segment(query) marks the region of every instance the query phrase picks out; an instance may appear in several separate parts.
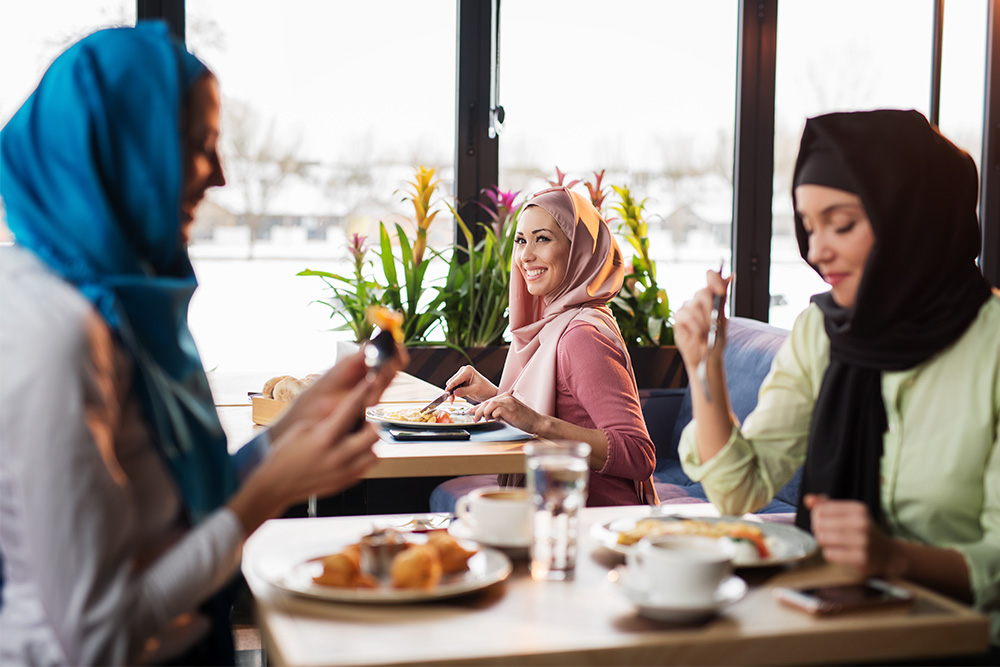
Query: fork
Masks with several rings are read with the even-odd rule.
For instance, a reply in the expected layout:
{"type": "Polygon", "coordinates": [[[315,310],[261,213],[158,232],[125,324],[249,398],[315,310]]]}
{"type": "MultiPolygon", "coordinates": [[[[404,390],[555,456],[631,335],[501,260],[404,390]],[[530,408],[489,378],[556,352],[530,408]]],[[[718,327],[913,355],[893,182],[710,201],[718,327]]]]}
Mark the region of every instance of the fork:
{"type": "MultiPolygon", "coordinates": [[[[715,294],[713,297],[709,329],[707,337],[707,349],[705,354],[700,361],[697,367],[697,377],[702,386],[704,395],[707,402],[711,402],[711,397],[707,377],[707,360],[714,348],[716,340],[718,328],[722,313],[722,295],[715,294]]],[[[720,263],[718,272],[720,276],[725,262],[720,263]]]]}

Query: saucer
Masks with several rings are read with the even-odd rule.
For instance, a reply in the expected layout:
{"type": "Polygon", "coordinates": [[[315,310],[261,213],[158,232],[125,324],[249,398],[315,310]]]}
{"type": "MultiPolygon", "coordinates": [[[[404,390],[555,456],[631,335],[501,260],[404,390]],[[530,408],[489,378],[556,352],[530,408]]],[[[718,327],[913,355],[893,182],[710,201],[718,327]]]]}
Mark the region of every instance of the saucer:
{"type": "Polygon", "coordinates": [[[509,556],[516,557],[527,554],[531,544],[531,539],[515,542],[498,541],[487,538],[480,538],[470,526],[459,518],[453,518],[448,526],[448,532],[456,538],[472,540],[488,546],[502,550],[509,556]]]}
{"type": "Polygon", "coordinates": [[[747,593],[747,584],[742,578],[734,575],[721,583],[711,600],[693,603],[668,601],[646,591],[634,587],[635,582],[630,580],[627,567],[619,564],[609,575],[609,579],[616,584],[626,597],[639,607],[639,615],[655,620],[676,623],[692,623],[709,618],[725,607],[741,599],[747,593]]]}

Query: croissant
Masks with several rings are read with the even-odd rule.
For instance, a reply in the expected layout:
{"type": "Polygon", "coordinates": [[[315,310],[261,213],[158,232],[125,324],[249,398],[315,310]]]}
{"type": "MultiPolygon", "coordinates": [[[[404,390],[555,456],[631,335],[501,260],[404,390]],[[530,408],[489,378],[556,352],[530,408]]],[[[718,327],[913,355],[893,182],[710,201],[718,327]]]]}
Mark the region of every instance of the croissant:
{"type": "Polygon", "coordinates": [[[411,588],[422,589],[432,589],[438,584],[442,575],[442,564],[437,549],[427,543],[410,547],[396,555],[391,566],[390,575],[393,587],[401,589],[411,588]]]}
{"type": "Polygon", "coordinates": [[[427,543],[437,550],[441,560],[443,573],[450,573],[467,569],[467,560],[477,552],[469,551],[463,548],[454,537],[444,530],[429,533],[427,543]]]}
{"type": "Polygon", "coordinates": [[[370,577],[362,573],[359,566],[356,554],[352,554],[346,551],[326,556],[322,559],[323,572],[312,579],[315,583],[328,586],[346,588],[372,588],[376,586],[376,582],[370,577]]]}

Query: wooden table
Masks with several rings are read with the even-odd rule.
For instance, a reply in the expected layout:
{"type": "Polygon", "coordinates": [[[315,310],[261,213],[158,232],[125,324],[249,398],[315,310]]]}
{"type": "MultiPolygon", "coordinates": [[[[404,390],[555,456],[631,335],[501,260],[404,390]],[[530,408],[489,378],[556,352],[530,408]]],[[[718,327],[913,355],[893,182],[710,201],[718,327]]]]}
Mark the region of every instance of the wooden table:
{"type": "MultiPolygon", "coordinates": [[[[524,471],[524,460],[521,450],[523,442],[485,442],[433,441],[390,443],[379,441],[374,449],[379,460],[363,477],[370,479],[425,477],[440,477],[477,474],[518,473],[524,471]]],[[[208,373],[219,415],[228,438],[230,450],[234,451],[251,439],[262,428],[253,424],[247,391],[259,390],[270,375],[257,373],[208,373]]],[[[442,389],[405,373],[399,373],[382,396],[384,402],[414,402],[424,405],[441,393],[442,389]]]]}
{"type": "MultiPolygon", "coordinates": [[[[582,514],[582,541],[576,579],[571,582],[536,582],[530,578],[525,561],[515,561],[515,571],[508,580],[462,598],[407,605],[363,605],[312,600],[285,593],[262,580],[257,565],[326,543],[343,544],[369,531],[372,526],[406,522],[410,516],[275,520],[267,523],[246,542],[242,568],[253,594],[270,663],[302,666],[349,665],[476,664],[497,665],[795,664],[888,661],[983,652],[988,646],[987,618],[962,605],[917,586],[901,583],[918,597],[911,609],[885,609],[819,618],[777,604],[770,590],[777,585],[814,585],[845,581],[849,574],[814,558],[793,568],[738,571],[752,586],[747,595],[708,623],[695,626],[670,625],[644,619],[608,580],[609,571],[621,557],[596,545],[588,533],[591,525],[620,516],[648,514],[648,507],[590,508],[582,514]]],[[[714,511],[709,504],[678,506],[678,510],[695,515],[707,515],[714,511]]]]}

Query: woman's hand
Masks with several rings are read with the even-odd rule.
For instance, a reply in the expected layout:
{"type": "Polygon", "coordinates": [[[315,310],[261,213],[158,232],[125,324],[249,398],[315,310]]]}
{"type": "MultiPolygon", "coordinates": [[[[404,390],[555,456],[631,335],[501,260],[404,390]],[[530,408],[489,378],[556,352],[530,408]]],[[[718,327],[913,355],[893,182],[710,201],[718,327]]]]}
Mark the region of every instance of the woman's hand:
{"type": "Polygon", "coordinates": [[[311,495],[324,496],[340,492],[357,482],[364,471],[377,460],[371,448],[379,436],[364,420],[364,408],[376,402],[401,365],[408,360],[404,350],[370,378],[362,354],[351,355],[320,378],[292,404],[280,421],[269,429],[273,447],[269,456],[251,474],[230,500],[228,506],[241,521],[246,535],[252,533],[263,521],[278,515],[291,505],[305,500],[311,495]]]}
{"type": "Polygon", "coordinates": [[[481,401],[495,397],[498,393],[498,388],[477,371],[470,364],[462,367],[447,381],[445,389],[452,392],[451,401],[458,397],[466,397],[481,401]]]}
{"type": "Polygon", "coordinates": [[[723,279],[717,271],[707,271],[707,286],[699,291],[674,314],[674,332],[675,342],[690,373],[696,368],[708,351],[707,338],[712,319],[713,299],[718,294],[722,299],[720,310],[720,321],[713,350],[713,358],[721,359],[725,344],[726,319],[723,313],[727,291],[732,277],[723,279]]]}
{"type": "MultiPolygon", "coordinates": [[[[343,399],[347,392],[365,378],[368,372],[363,353],[358,352],[344,359],[326,372],[304,391],[291,405],[277,422],[270,427],[271,442],[277,442],[289,427],[296,424],[311,424],[328,416],[343,399]]],[[[397,345],[397,351],[393,359],[382,368],[369,386],[365,401],[366,406],[375,404],[398,370],[405,366],[409,359],[404,346],[397,345]]]]}
{"type": "Polygon", "coordinates": [[[548,418],[525,405],[507,391],[476,406],[474,413],[476,421],[498,419],[529,433],[538,434],[545,430],[545,423],[548,418]]]}
{"type": "Polygon", "coordinates": [[[866,576],[897,576],[901,575],[900,557],[895,540],[885,535],[873,522],[869,509],[863,502],[851,500],[832,500],[823,495],[807,494],[804,498],[804,506],[811,511],[812,530],[825,558],[828,562],[850,566],[866,576]]]}

